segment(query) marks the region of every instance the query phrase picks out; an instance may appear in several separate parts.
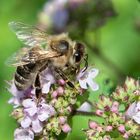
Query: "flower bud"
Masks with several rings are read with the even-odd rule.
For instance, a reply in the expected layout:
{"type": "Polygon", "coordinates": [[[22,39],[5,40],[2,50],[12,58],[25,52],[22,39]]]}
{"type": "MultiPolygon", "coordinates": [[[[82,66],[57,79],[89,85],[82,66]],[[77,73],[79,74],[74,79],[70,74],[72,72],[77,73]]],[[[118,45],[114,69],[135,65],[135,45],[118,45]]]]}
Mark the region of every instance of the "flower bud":
{"type": "Polygon", "coordinates": [[[60,86],[64,86],[66,83],[63,79],[59,79],[58,82],[58,83],[60,86]]]}
{"type": "Polygon", "coordinates": [[[133,94],[137,95],[135,96],[140,96],[140,89],[138,89],[134,91],[133,94]]]}
{"type": "Polygon", "coordinates": [[[85,91],[85,89],[79,88],[78,90],[80,94],[83,94],[85,91]]]}
{"type": "Polygon", "coordinates": [[[70,126],[68,124],[64,124],[62,127],[63,132],[66,133],[70,132],[71,130],[70,126]]]}
{"type": "Polygon", "coordinates": [[[14,110],[13,111],[11,114],[15,119],[19,119],[23,117],[23,112],[22,108],[18,108],[14,110]]]}
{"type": "Polygon", "coordinates": [[[96,109],[96,113],[98,116],[102,116],[104,112],[104,111],[98,109],[97,111],[96,109]]]}
{"type": "Polygon", "coordinates": [[[52,98],[56,98],[58,94],[58,92],[57,91],[53,91],[53,93],[51,95],[52,98]]]}
{"type": "Polygon", "coordinates": [[[111,109],[112,112],[114,113],[118,113],[119,105],[120,104],[116,101],[114,102],[113,103],[111,109]]]}
{"type": "Polygon", "coordinates": [[[107,97],[108,96],[101,95],[99,98],[98,105],[97,103],[97,108],[101,110],[105,110],[110,111],[110,108],[112,104],[112,102],[111,98],[107,97]]]}
{"type": "Polygon", "coordinates": [[[124,125],[120,125],[118,128],[118,130],[122,133],[126,132],[125,131],[125,126],[124,125]]]}
{"type": "Polygon", "coordinates": [[[89,124],[89,128],[94,129],[96,129],[98,125],[96,122],[90,120],[88,124],[89,124]]]}
{"type": "Polygon", "coordinates": [[[70,114],[72,111],[72,107],[68,106],[67,109],[67,110],[70,114]]]}
{"type": "Polygon", "coordinates": [[[111,137],[109,136],[105,136],[104,135],[103,140],[111,140],[111,137]]]}
{"type": "Polygon", "coordinates": [[[98,126],[97,129],[98,132],[102,132],[103,130],[104,129],[100,126],[98,126]]]}
{"type": "Polygon", "coordinates": [[[58,95],[61,95],[59,96],[63,95],[64,91],[64,88],[60,86],[61,87],[58,87],[57,91],[58,95]]]}
{"type": "Polygon", "coordinates": [[[126,139],[130,138],[128,137],[130,136],[126,133],[122,136],[126,139]]]}
{"type": "Polygon", "coordinates": [[[55,106],[56,102],[57,104],[57,99],[53,98],[55,99],[51,100],[51,105],[54,106],[55,106]]]}
{"type": "Polygon", "coordinates": [[[59,122],[60,124],[64,124],[66,122],[67,118],[64,116],[60,116],[59,118],[59,122]]]}
{"type": "Polygon", "coordinates": [[[111,126],[106,126],[105,130],[106,128],[106,132],[107,130],[108,132],[112,131],[113,127],[111,126]]]}

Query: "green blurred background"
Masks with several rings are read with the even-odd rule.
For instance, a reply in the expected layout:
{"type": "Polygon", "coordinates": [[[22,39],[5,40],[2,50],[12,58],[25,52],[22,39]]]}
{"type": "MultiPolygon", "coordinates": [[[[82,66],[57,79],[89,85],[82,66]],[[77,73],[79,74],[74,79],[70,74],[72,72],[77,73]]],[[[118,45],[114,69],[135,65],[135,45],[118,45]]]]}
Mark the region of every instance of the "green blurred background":
{"type": "MultiPolygon", "coordinates": [[[[120,76],[130,76],[136,78],[140,77],[140,3],[136,0],[112,0],[115,9],[117,13],[117,16],[109,19],[105,25],[100,28],[100,48],[103,56],[99,57],[90,51],[89,52],[89,57],[90,63],[95,64],[100,71],[100,75],[98,77],[98,81],[100,85],[100,91],[94,94],[105,92],[106,88],[103,82],[105,76],[110,79],[116,87],[116,82],[123,82],[124,79],[120,76]]],[[[7,102],[11,95],[5,90],[6,85],[4,80],[11,80],[15,69],[11,67],[7,67],[5,64],[6,59],[13,53],[22,45],[20,41],[16,39],[16,36],[12,33],[8,27],[8,22],[13,21],[19,21],[33,25],[35,25],[37,21],[37,16],[38,12],[42,9],[43,5],[46,1],[44,0],[35,1],[33,0],[28,1],[26,0],[11,0],[13,1],[0,0],[0,140],[4,139],[5,140],[13,140],[13,132],[16,127],[16,123],[14,119],[9,115],[12,110],[12,106],[10,106],[7,102]]],[[[69,140],[75,139],[80,137],[78,133],[79,129],[75,122],[73,124],[75,128],[73,131],[74,135],[69,137],[69,140]]],[[[78,121],[77,116],[73,118],[74,122],[78,121]]],[[[79,128],[88,126],[83,123],[79,128]]],[[[86,121],[88,120],[83,117],[80,118],[86,121]]],[[[95,98],[92,94],[91,99],[95,98]]],[[[93,37],[90,35],[89,40],[93,37]]]]}

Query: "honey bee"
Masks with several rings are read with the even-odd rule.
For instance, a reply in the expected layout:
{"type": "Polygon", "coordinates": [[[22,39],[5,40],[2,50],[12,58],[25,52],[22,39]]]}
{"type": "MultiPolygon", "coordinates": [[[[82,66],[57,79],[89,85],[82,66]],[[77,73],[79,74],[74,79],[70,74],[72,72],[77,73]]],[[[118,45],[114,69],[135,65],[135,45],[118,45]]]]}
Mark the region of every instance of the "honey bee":
{"type": "Polygon", "coordinates": [[[87,61],[85,53],[85,45],[79,42],[73,41],[70,39],[67,33],[63,33],[59,35],[49,35],[37,28],[33,26],[28,25],[18,22],[10,22],[9,25],[12,30],[16,35],[19,40],[23,42],[26,46],[27,47],[24,47],[12,56],[13,57],[8,60],[8,65],[16,66],[16,71],[14,77],[14,82],[18,90],[25,90],[29,88],[31,86],[35,84],[36,88],[37,86],[40,93],[40,88],[39,75],[43,70],[49,66],[50,66],[54,67],[55,71],[65,80],[67,81],[68,85],[73,86],[74,86],[68,79],[63,72],[68,69],[72,69],[79,70],[80,65],[81,61],[85,60],[86,61],[85,65],[87,65],[87,61]]]}

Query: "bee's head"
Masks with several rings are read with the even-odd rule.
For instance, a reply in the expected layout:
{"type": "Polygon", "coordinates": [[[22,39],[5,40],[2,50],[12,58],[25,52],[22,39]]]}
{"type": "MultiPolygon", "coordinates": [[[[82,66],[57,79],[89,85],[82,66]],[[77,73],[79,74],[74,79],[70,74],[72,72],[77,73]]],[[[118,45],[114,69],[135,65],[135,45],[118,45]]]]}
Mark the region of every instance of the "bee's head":
{"type": "Polygon", "coordinates": [[[84,44],[79,42],[75,42],[73,46],[73,53],[71,57],[70,58],[70,62],[69,62],[71,66],[76,68],[76,67],[80,65],[81,61],[83,61],[83,60],[88,61],[86,60],[85,60],[85,49],[85,45],[84,44]]]}

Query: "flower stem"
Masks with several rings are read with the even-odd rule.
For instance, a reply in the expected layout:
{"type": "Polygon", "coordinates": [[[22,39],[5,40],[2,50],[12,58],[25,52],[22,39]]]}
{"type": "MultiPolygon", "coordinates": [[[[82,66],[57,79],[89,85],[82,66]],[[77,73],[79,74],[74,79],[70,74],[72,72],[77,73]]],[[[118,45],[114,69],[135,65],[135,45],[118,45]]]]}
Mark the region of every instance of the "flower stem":
{"type": "Polygon", "coordinates": [[[79,111],[76,110],[74,114],[75,115],[80,115],[87,116],[91,116],[96,115],[95,112],[91,112],[79,111]]]}

